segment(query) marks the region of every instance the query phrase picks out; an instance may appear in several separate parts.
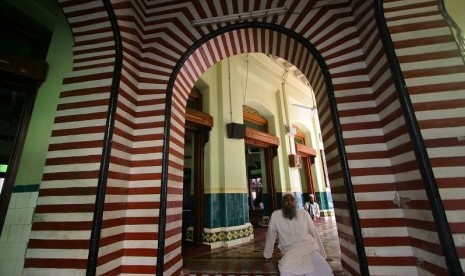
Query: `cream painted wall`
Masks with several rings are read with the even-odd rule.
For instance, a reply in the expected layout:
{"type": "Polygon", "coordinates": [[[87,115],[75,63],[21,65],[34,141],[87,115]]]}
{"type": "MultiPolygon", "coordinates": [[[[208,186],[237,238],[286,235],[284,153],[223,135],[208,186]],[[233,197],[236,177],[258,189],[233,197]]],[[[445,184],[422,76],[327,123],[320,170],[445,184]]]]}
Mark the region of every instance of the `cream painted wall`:
{"type": "MultiPolygon", "coordinates": [[[[263,57],[263,55],[242,55],[233,58],[236,60],[237,68],[235,69],[243,83],[242,88],[239,92],[241,97],[242,104],[250,106],[258,111],[268,122],[269,133],[278,137],[281,143],[281,147],[278,147],[277,154],[278,157],[274,159],[274,166],[276,189],[277,192],[286,190],[286,183],[289,183],[288,175],[282,173],[285,166],[281,157],[286,150],[282,146],[284,132],[282,126],[282,107],[277,100],[281,87],[281,74],[275,67],[260,63],[258,57],[263,57]],[[247,90],[245,85],[247,79],[247,90]]],[[[263,183],[268,180],[265,178],[263,183]]],[[[241,108],[241,117],[242,115],[242,106],[241,108]]]]}
{"type": "MultiPolygon", "coordinates": [[[[321,132],[317,114],[311,111],[310,109],[314,104],[312,99],[304,101],[293,97],[295,94],[304,92],[304,90],[290,89],[288,91],[294,91],[293,95],[290,95],[290,102],[289,113],[291,117],[291,122],[300,128],[300,130],[304,132],[307,145],[315,149],[317,155],[315,159],[316,160],[312,168],[313,179],[314,179],[315,190],[319,192],[325,192],[327,189],[325,185],[324,173],[323,168],[320,151],[324,148],[319,138],[321,132]]],[[[307,91],[308,87],[306,87],[307,91]]]]}
{"type": "MultiPolygon", "coordinates": [[[[313,91],[312,88],[292,77],[286,84],[285,90],[288,100],[289,120],[291,125],[296,125],[300,130],[304,132],[307,145],[315,149],[317,154],[314,165],[312,167],[312,173],[314,182],[315,190],[319,192],[325,192],[328,190],[325,185],[324,172],[320,152],[323,148],[323,145],[319,138],[321,132],[320,125],[317,113],[312,111],[311,109],[315,104],[314,98],[312,95],[313,91]]],[[[295,169],[290,169],[291,174],[295,169]]]]}
{"type": "MultiPolygon", "coordinates": [[[[277,157],[274,161],[277,192],[291,191],[296,192],[302,192],[302,186],[299,168],[289,168],[288,155],[295,152],[293,138],[286,135],[284,125],[289,124],[296,124],[306,135],[307,145],[311,146],[316,149],[318,154],[322,146],[318,139],[320,130],[318,118],[308,109],[294,106],[293,102],[309,107],[313,106],[313,98],[310,93],[312,89],[290,74],[286,76],[286,70],[265,55],[259,54],[250,54],[234,56],[215,65],[202,75],[196,85],[202,92],[204,99],[204,111],[209,113],[215,118],[209,141],[206,146],[206,157],[205,193],[247,193],[247,187],[244,139],[227,139],[226,126],[229,122],[243,123],[242,105],[249,105],[255,109],[268,120],[270,133],[277,136],[280,140],[277,157]]],[[[313,169],[314,180],[317,191],[325,191],[322,164],[317,162],[313,169]]]]}
{"type": "MultiPolygon", "coordinates": [[[[230,78],[228,61],[223,61],[215,65],[204,73],[196,84],[196,87],[200,89],[204,100],[204,111],[213,116],[214,120],[214,125],[210,133],[210,137],[205,149],[205,154],[206,158],[205,163],[206,170],[205,175],[205,193],[247,193],[247,187],[245,159],[245,148],[243,140],[235,139],[227,139],[226,124],[231,122],[242,123],[242,106],[241,99],[237,97],[237,93],[232,92],[230,97],[230,89],[229,80],[230,78]]],[[[231,75],[231,83],[235,82],[235,76],[231,75]]]]}
{"type": "Polygon", "coordinates": [[[211,130],[208,143],[205,146],[205,165],[206,171],[204,177],[205,194],[206,193],[220,192],[225,186],[219,183],[224,183],[224,170],[220,169],[224,167],[224,158],[218,158],[224,155],[223,151],[222,151],[224,134],[219,126],[219,122],[222,121],[223,115],[221,112],[222,91],[223,87],[222,86],[221,63],[218,63],[203,74],[196,84],[196,87],[201,91],[203,98],[203,111],[210,114],[214,117],[214,125],[211,130]]]}

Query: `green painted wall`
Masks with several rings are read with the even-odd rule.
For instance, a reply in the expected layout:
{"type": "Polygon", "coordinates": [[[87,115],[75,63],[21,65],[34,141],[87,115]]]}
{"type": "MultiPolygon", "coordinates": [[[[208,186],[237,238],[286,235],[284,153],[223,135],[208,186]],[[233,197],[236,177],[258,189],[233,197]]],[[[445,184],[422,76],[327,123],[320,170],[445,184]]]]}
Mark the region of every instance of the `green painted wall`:
{"type": "Polygon", "coordinates": [[[447,11],[461,29],[463,32],[465,29],[465,1],[463,0],[445,0],[446,7],[447,11]]]}
{"type": "Polygon", "coordinates": [[[68,24],[61,12],[57,10],[56,22],[48,55],[46,61],[49,67],[45,82],[39,88],[30,123],[25,142],[22,156],[15,183],[15,185],[24,185],[37,184],[41,182],[46,156],[60,91],[61,91],[63,78],[72,70],[72,47],[74,43],[72,35],[68,24]]]}
{"type": "MultiPolygon", "coordinates": [[[[461,30],[462,34],[461,41],[463,43],[465,43],[465,0],[446,0],[444,1],[446,8],[446,9],[449,14],[461,30]]],[[[459,43],[456,31],[453,28],[452,30],[457,41],[457,43],[459,43]]]]}

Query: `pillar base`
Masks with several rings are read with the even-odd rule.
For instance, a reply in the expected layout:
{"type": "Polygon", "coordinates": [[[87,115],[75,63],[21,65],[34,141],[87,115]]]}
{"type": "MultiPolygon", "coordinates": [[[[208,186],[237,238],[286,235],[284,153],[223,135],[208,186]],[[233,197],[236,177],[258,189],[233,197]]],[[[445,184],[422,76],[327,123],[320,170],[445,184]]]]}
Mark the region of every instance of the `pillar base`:
{"type": "MultiPolygon", "coordinates": [[[[203,237],[202,243],[208,245],[213,249],[223,247],[227,247],[234,246],[245,243],[249,242],[254,239],[253,228],[252,223],[248,223],[239,226],[223,227],[210,229],[208,228],[204,228],[203,237]]],[[[193,227],[188,227],[186,231],[186,240],[192,241],[193,231],[193,227]]]]}

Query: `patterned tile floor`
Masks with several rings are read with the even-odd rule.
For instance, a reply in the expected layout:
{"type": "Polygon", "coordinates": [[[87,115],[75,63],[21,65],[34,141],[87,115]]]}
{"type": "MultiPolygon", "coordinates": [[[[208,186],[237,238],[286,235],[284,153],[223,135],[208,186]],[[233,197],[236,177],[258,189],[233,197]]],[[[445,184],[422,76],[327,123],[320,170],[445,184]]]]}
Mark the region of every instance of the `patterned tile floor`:
{"type": "MultiPolygon", "coordinates": [[[[212,250],[206,253],[200,253],[184,258],[184,275],[279,275],[277,264],[280,257],[280,251],[276,248],[271,262],[265,262],[263,257],[264,239],[264,229],[261,231],[257,230],[257,234],[252,242],[245,244],[228,248],[221,248],[212,250]]],[[[341,254],[337,232],[336,224],[334,217],[330,218],[321,219],[317,224],[318,229],[324,245],[329,261],[330,265],[333,269],[335,275],[343,275],[340,258],[341,254]]]]}

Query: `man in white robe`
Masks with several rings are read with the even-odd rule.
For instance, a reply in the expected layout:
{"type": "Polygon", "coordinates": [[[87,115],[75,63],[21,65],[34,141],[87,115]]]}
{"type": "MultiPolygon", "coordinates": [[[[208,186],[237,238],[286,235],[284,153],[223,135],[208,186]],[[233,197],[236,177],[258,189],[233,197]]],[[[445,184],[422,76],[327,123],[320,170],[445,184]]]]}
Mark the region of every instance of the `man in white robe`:
{"type": "Polygon", "coordinates": [[[320,211],[319,206],[317,202],[315,202],[315,196],[312,194],[310,194],[309,197],[309,202],[306,202],[304,208],[304,209],[308,211],[311,217],[314,221],[318,221],[318,220],[320,217],[320,211]]]}
{"type": "Polygon", "coordinates": [[[304,210],[296,210],[295,197],[291,194],[285,194],[283,198],[283,206],[281,210],[277,210],[273,212],[270,219],[265,243],[264,256],[268,261],[273,255],[275,239],[279,236],[279,243],[278,247],[282,253],[282,257],[278,264],[281,276],[294,276],[298,275],[313,276],[325,276],[333,275],[331,268],[326,260],[327,256],[316,228],[308,212],[304,210]]]}

